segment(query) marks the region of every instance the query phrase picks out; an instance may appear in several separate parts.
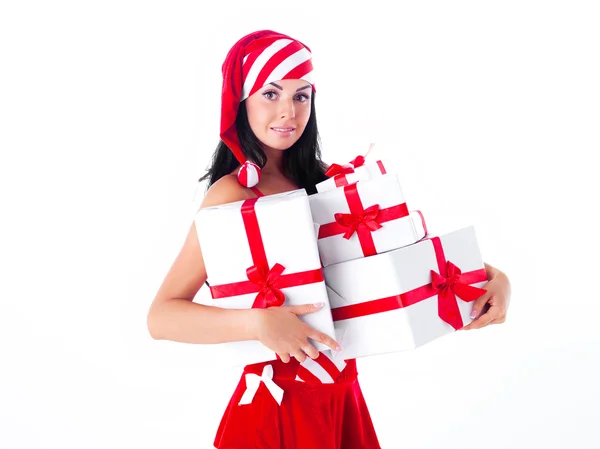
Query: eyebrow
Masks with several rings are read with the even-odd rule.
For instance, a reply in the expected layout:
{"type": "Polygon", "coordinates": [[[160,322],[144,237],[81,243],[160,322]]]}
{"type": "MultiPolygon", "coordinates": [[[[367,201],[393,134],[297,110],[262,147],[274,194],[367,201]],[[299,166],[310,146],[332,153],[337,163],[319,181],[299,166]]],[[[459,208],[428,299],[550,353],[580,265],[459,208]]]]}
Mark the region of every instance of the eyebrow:
{"type": "MultiPolygon", "coordinates": [[[[298,92],[300,91],[308,88],[312,86],[309,84],[305,86],[297,89],[296,92],[298,92]]],[[[283,88],[277,84],[273,82],[270,83],[270,84],[281,90],[283,90],[283,88]]]]}

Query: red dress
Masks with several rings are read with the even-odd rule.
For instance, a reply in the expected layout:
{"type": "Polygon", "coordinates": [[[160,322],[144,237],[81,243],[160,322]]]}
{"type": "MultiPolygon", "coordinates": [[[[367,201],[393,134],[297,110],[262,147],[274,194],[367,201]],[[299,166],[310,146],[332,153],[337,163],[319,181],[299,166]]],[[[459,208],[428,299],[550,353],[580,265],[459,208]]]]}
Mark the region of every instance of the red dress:
{"type": "MultiPolygon", "coordinates": [[[[278,360],[249,365],[244,368],[244,372],[220,422],[214,442],[215,448],[222,449],[380,449],[374,427],[357,378],[356,359],[346,360],[347,365],[333,383],[315,383],[296,380],[299,363],[293,356],[288,364],[278,360]],[[261,376],[265,364],[273,366],[273,381],[285,392],[280,406],[262,381],[261,381],[251,404],[238,405],[246,389],[246,374],[251,373],[261,376]]],[[[263,195],[257,188],[251,188],[258,197],[263,195]]]]}
{"type": "Polygon", "coordinates": [[[381,449],[357,378],[356,361],[352,359],[346,361],[347,365],[333,384],[315,384],[295,380],[299,363],[293,357],[287,364],[279,360],[250,365],[244,367],[244,373],[226,409],[219,426],[214,443],[215,448],[224,449],[381,449]],[[266,364],[272,364],[274,371],[273,381],[284,390],[282,402],[278,404],[262,381],[251,404],[237,405],[246,389],[245,373],[261,374],[266,364]]]}

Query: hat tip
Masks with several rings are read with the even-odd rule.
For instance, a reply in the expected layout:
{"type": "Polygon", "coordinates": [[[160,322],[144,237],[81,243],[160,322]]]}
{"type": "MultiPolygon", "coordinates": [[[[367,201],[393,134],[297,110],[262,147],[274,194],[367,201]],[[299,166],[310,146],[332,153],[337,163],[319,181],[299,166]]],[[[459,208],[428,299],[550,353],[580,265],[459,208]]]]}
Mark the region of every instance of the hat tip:
{"type": "Polygon", "coordinates": [[[256,186],[260,180],[261,174],[261,169],[255,164],[251,162],[247,161],[239,168],[237,176],[239,183],[244,186],[250,188],[256,186]]]}

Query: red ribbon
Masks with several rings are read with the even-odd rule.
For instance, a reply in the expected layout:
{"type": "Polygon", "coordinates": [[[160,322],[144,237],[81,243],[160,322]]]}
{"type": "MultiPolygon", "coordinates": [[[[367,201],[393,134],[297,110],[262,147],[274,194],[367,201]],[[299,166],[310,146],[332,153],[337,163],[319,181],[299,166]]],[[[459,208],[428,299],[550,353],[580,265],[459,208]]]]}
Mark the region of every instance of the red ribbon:
{"type": "Polygon", "coordinates": [[[413,212],[415,212],[420,216],[422,225],[423,227],[425,236],[427,236],[428,232],[425,220],[423,215],[420,210],[416,210],[413,212]]]}
{"type": "MultiPolygon", "coordinates": [[[[354,173],[355,169],[364,165],[365,163],[365,156],[359,155],[351,161],[350,160],[349,165],[332,164],[324,174],[328,177],[333,177],[336,187],[342,187],[348,185],[348,182],[346,176],[348,174],[354,173]]],[[[381,161],[377,161],[377,164],[382,174],[386,174],[386,171],[381,161]]]]}
{"type": "Polygon", "coordinates": [[[346,174],[354,173],[354,167],[350,165],[342,165],[334,163],[329,167],[325,173],[326,177],[335,177],[333,178],[345,177],[346,174]]]}
{"type": "Polygon", "coordinates": [[[469,284],[487,281],[485,269],[480,269],[464,273],[450,261],[446,261],[441,242],[438,236],[430,239],[433,245],[438,266],[439,273],[431,269],[432,279],[430,283],[401,294],[357,304],[332,309],[333,321],[339,321],[394,310],[412,305],[435,295],[438,295],[438,316],[456,330],[463,327],[463,323],[458,306],[457,296],[468,303],[474,301],[486,293],[485,289],[474,287],[469,284]]]}
{"type": "Polygon", "coordinates": [[[263,308],[282,305],[286,297],[280,289],[324,281],[322,270],[317,269],[296,273],[282,274],[286,267],[276,262],[270,270],[268,267],[268,263],[255,211],[255,204],[258,198],[253,198],[243,202],[241,210],[242,216],[251,254],[254,264],[246,270],[248,281],[244,281],[226,284],[216,285],[210,287],[212,299],[216,299],[252,293],[258,293],[251,307],[256,308],[263,308]]]}
{"type": "Polygon", "coordinates": [[[363,226],[373,231],[374,231],[383,227],[376,221],[380,210],[379,205],[376,204],[354,215],[353,213],[347,214],[337,213],[333,215],[338,224],[347,229],[346,233],[344,235],[344,239],[349,239],[358,230],[359,226],[363,226]]]}
{"type": "Polygon", "coordinates": [[[357,184],[355,183],[350,185],[344,186],[344,193],[350,210],[350,214],[346,214],[338,213],[334,214],[335,221],[320,226],[318,239],[344,234],[344,238],[348,239],[356,232],[365,257],[377,254],[374,242],[372,236],[372,232],[382,228],[381,223],[390,221],[404,217],[409,215],[408,209],[405,203],[382,209],[377,204],[364,209],[359,195],[357,189],[357,184]]]}
{"type": "Polygon", "coordinates": [[[272,306],[280,306],[284,303],[285,297],[281,290],[276,285],[278,280],[285,268],[281,264],[277,263],[267,272],[265,272],[265,267],[252,266],[247,269],[247,276],[251,283],[259,286],[261,290],[259,292],[253,304],[252,308],[264,308],[272,306]]]}

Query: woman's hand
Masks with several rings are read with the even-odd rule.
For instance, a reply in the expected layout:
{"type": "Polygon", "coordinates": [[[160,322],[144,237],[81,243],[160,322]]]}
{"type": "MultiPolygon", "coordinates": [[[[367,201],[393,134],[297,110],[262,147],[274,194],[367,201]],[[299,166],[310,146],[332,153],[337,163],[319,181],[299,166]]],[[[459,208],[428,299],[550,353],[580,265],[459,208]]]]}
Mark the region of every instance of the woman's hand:
{"type": "Polygon", "coordinates": [[[473,306],[473,311],[471,316],[477,317],[469,324],[459,330],[466,330],[479,329],[491,324],[496,324],[505,323],[507,311],[510,302],[511,288],[510,282],[507,276],[499,270],[485,263],[486,273],[488,277],[488,281],[482,288],[488,290],[485,294],[476,300],[473,306]]]}
{"type": "Polygon", "coordinates": [[[335,350],[340,350],[338,343],[327,335],[312,328],[300,320],[297,316],[318,311],[323,307],[323,303],[289,306],[271,307],[264,309],[256,309],[255,322],[255,334],[258,340],[277,354],[284,363],[290,362],[290,356],[294,356],[300,363],[305,361],[307,355],[313,359],[319,357],[319,351],[308,341],[309,337],[318,342],[323,343],[335,350]]]}

